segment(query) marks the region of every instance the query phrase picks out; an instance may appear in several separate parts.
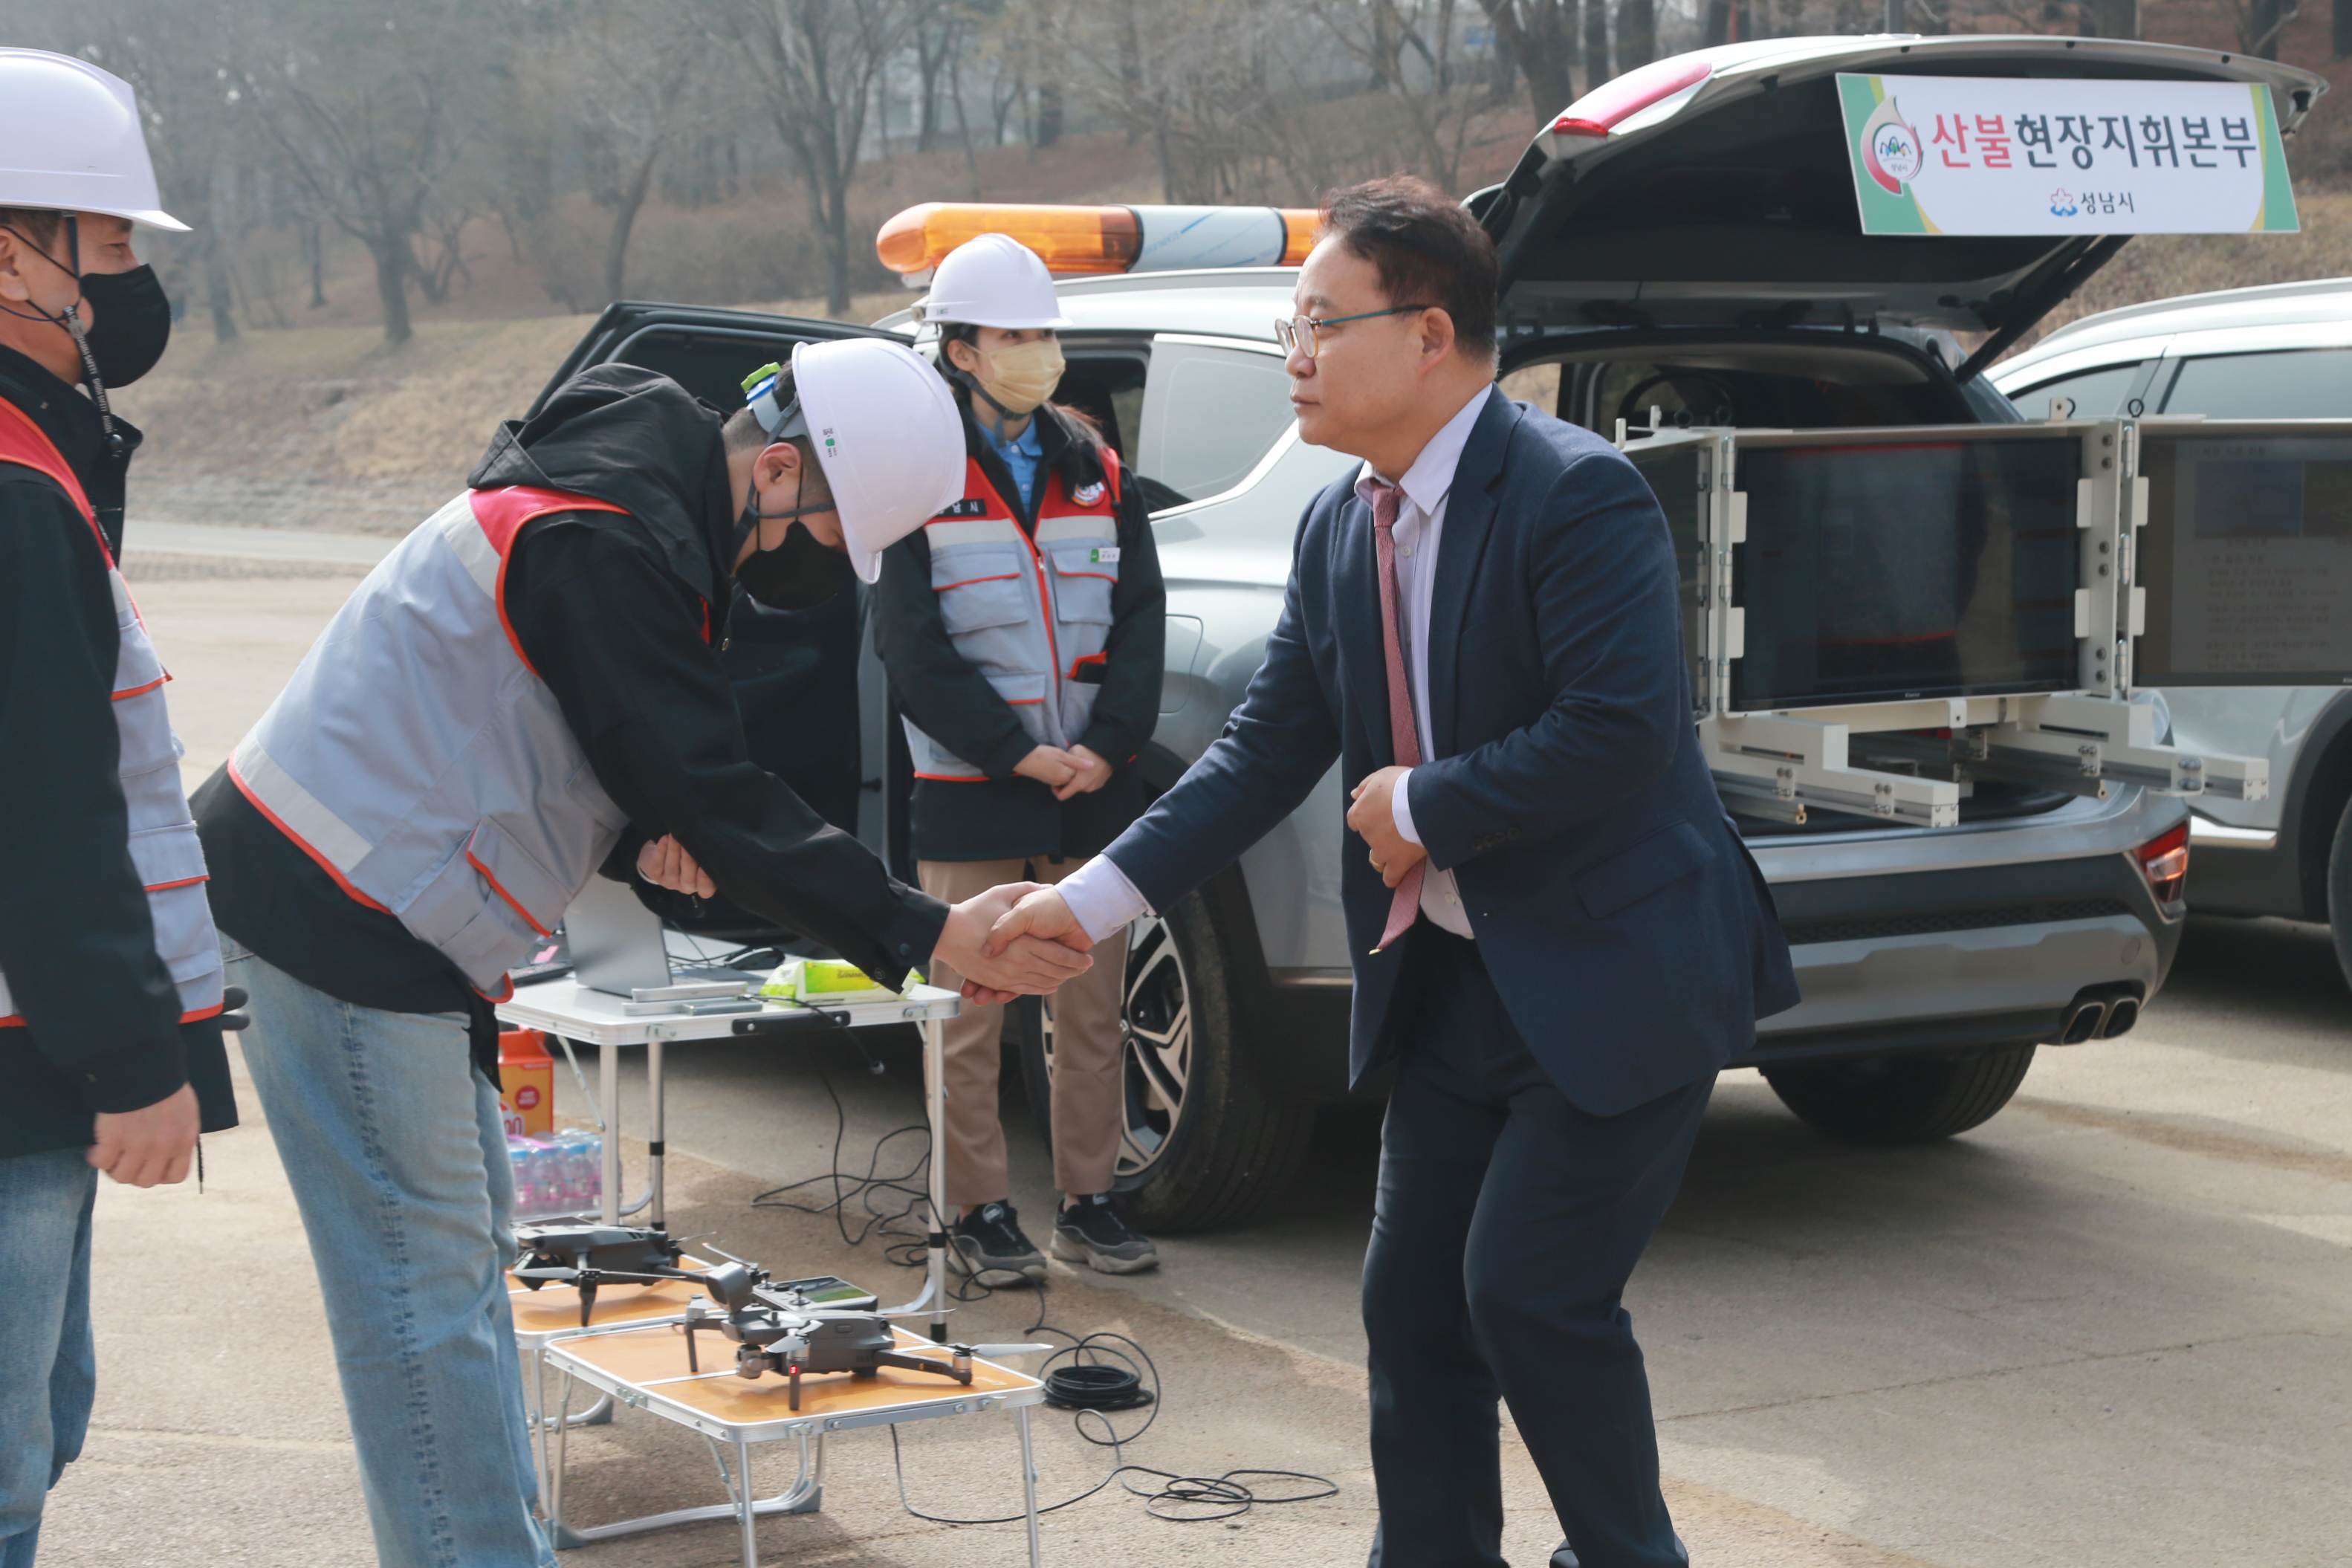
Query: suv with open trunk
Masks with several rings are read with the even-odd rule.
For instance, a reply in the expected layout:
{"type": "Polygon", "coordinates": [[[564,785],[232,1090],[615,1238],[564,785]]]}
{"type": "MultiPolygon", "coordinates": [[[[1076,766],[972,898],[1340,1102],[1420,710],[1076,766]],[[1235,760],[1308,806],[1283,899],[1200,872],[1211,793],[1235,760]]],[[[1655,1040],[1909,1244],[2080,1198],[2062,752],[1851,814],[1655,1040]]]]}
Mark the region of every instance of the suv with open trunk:
{"type": "MultiPolygon", "coordinates": [[[[1643,68],[1591,93],[1536,140],[1506,183],[1468,201],[1497,241],[1503,271],[1501,365],[1506,390],[1599,432],[1692,425],[1799,431],[2008,425],[2019,416],[1979,372],[2123,243],[2092,235],[2027,238],[1883,237],[1861,233],[1834,76],[1841,71],[2228,81],[2267,85],[2290,128],[2324,84],[2269,61],[2093,38],[1893,37],[1777,40],[1713,49],[1643,68]],[[1956,331],[1990,335],[1963,355],[1956,331]]],[[[2161,984],[2179,939],[2186,806],[2133,783],[2087,793],[1979,775],[1936,826],[1885,813],[1805,812],[1736,789],[1726,796],[1778,900],[1805,999],[1764,1024],[1749,1057],[1795,1113],[1833,1134],[1877,1142],[1937,1139],[1979,1124],[2010,1100],[2041,1044],[2121,1034],[2161,984]]],[[[1148,489],[1169,594],[1168,665],[1159,731],[1137,766],[1163,790],[1213,741],[1255,670],[1283,597],[1295,528],[1308,499],[1358,464],[1298,441],[1272,322],[1291,310],[1292,269],[1248,267],[1073,279],[1060,284],[1068,371],[1058,396],[1093,416],[1148,489]]],[[[1166,1230],[1229,1222],[1276,1190],[1304,1155],[1315,1104],[1344,1096],[1349,969],[1339,903],[1343,781],[1334,772],[1283,826],[1202,889],[1133,929],[1128,977],[1128,1127],[1118,1182],[1138,1224],[1166,1230]]],[[[856,605],[793,616],[738,605],[731,647],[762,759],[907,873],[905,748],[856,605]],[[761,736],[761,682],[795,691],[790,733],[761,736]]],[[[746,372],[802,339],[916,331],[905,312],[866,329],[742,312],[625,302],[608,309],[559,374],[614,359],[656,367],[724,405],[746,372]]],[[[1651,468],[1685,551],[1686,616],[1700,604],[1710,571],[1685,521],[1693,502],[1651,468]]],[[[1051,1006],[1029,1010],[1024,1067],[1041,1121],[1052,1053],[1051,1006]]],[[[1885,769],[1914,768],[1931,731],[1853,742],[1885,769]]]]}

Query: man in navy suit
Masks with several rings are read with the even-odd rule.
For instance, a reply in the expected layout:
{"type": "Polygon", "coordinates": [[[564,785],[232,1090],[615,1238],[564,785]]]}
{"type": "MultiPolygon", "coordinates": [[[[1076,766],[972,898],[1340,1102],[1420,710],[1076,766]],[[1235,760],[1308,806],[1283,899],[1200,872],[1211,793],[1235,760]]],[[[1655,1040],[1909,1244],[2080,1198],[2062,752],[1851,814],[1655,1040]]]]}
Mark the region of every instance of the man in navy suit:
{"type": "Polygon", "coordinates": [[[1261,668],[1223,736],[1172,790],[1093,862],[1005,916],[992,941],[1023,930],[1082,944],[1193,889],[1294,810],[1337,757],[1354,784],[1342,888],[1355,965],[1351,1072],[1396,1060],[1363,1292],[1380,1523],[1370,1555],[1375,1568],[1481,1568],[1502,1563],[1497,1396],[1507,1400],[1564,1528],[1556,1568],[1647,1568],[1687,1563],[1663,1501],[1647,1380],[1621,1292],[1678,1186],[1717,1070],[1752,1045],[1756,1021],[1799,999],[1769,893],[1720,805],[1695,738],[1669,531],[1646,482],[1607,442],[1505,397],[1494,387],[1496,268],[1488,237],[1434,186],[1397,178],[1337,193],[1282,331],[1303,438],[1365,458],[1360,475],[1318,496],[1300,526],[1285,605],[1261,668]]]}

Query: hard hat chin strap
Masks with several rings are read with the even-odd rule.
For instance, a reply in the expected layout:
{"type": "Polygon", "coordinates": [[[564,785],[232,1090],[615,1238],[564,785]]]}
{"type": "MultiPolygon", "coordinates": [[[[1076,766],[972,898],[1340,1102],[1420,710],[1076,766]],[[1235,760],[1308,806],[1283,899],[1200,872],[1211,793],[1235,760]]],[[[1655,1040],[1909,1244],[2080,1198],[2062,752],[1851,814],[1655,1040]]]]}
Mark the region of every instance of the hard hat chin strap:
{"type": "Polygon", "coordinates": [[[1005,434],[1006,424],[1014,421],[1025,421],[1034,416],[1034,409],[1026,414],[1016,413],[990,394],[976,374],[950,363],[947,374],[950,379],[987,404],[995,412],[994,433],[1000,439],[1009,439],[1005,434]]]}
{"type": "MultiPolygon", "coordinates": [[[[838,500],[829,496],[815,504],[797,504],[791,508],[778,510],[762,510],[755,478],[748,486],[746,505],[738,519],[728,547],[728,559],[730,566],[745,542],[764,521],[789,520],[838,510],[838,500]]],[[[804,493],[806,475],[803,471],[796,476],[795,502],[800,502],[804,493]]]]}
{"type": "Polygon", "coordinates": [[[66,271],[77,285],[77,299],[54,316],[35,307],[27,312],[0,303],[0,310],[18,318],[63,327],[72,340],[83,367],[85,383],[100,418],[104,447],[110,457],[120,457],[125,445],[112,420],[109,398],[79,316],[79,224],[76,214],[63,215],[68,243],[68,263],[61,263],[14,226],[0,225],[42,258],[66,271]]]}

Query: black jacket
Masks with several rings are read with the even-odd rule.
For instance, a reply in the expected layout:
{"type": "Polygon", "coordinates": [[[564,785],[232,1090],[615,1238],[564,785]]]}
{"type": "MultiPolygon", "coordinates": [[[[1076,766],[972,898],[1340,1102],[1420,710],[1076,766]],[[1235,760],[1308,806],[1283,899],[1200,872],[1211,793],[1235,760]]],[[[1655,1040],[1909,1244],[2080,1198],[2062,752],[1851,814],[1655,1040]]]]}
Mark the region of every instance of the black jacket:
{"type": "MultiPolygon", "coordinates": [[[[926,733],[989,776],[974,783],[915,780],[910,815],[913,853],[920,860],[958,861],[1087,857],[1105,847],[1149,805],[1150,794],[1134,764],[1156,727],[1164,668],[1165,592],[1140,484],[1131,469],[1122,474],[1117,521],[1120,555],[1104,677],[1087,733],[1076,740],[1113,764],[1112,778],[1101,789],[1058,803],[1048,786],[1013,771],[1036,743],[983,674],[958,654],[946,630],[931,580],[929,543],[921,529],[887,550],[875,601],[877,643],[897,702],[926,733]]],[[[1093,434],[1064,412],[1048,404],[1040,410],[1039,496],[1048,471],[1061,468],[1074,487],[1100,478],[1101,463],[1093,434]]],[[[1035,513],[970,414],[969,394],[960,389],[968,451],[1023,528],[1034,534],[1035,513]]]]}
{"type": "MultiPolygon", "coordinates": [[[[505,425],[468,483],[479,489],[522,484],[585,495],[628,510],[553,513],[526,524],[510,552],[504,585],[507,617],[530,662],[552,691],[599,782],[633,825],[604,869],[625,880],[637,847],[673,832],[731,899],[766,919],[809,935],[894,987],[910,965],[927,961],[945,922],[945,905],[894,880],[855,837],[829,826],[782,783],[752,764],[724,668],[704,629],[723,623],[734,589],[725,550],[732,512],[716,414],[665,377],[635,367],[608,364],[575,376],[530,421],[505,425]]],[[[486,1010],[448,962],[387,914],[359,905],[227,783],[223,771],[199,791],[198,816],[215,867],[215,909],[223,928],[274,965],[344,1001],[394,1011],[474,1013],[479,1050],[486,1010]]]]}
{"type": "MultiPolygon", "coordinates": [[[[106,551],[64,489],[47,476],[14,464],[0,465],[0,821],[11,826],[9,850],[0,857],[0,960],[25,1025],[0,1028],[0,1158],[88,1145],[95,1113],[136,1110],[196,1083],[207,1131],[235,1125],[236,1116],[218,1020],[181,1025],[179,997],[155,950],[149,906],[129,852],[127,811],[119,779],[120,743],[111,696],[120,643],[106,551]]],[[[23,355],[0,348],[0,396],[30,416],[64,456],[109,532],[108,549],[119,548],[127,458],[140,435],[118,418],[122,451],[108,456],[96,408],[78,391],[23,355]]]]}

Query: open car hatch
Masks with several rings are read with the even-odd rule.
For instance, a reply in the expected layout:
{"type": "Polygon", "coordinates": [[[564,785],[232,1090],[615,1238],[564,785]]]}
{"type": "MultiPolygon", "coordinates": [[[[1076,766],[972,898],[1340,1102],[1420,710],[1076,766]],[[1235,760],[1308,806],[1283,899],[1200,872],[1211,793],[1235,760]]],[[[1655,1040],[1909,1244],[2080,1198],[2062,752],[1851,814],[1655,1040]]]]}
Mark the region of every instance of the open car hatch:
{"type": "Polygon", "coordinates": [[[1473,196],[1472,206],[1498,244],[1505,321],[1520,327],[1836,328],[1864,332],[1893,324],[1994,334],[1959,369],[1963,381],[1983,368],[2122,247],[2127,236],[1933,237],[1863,234],[1835,79],[1840,72],[1965,77],[2261,83],[2272,91],[2281,131],[2293,132],[2327,84],[2318,75],[2255,58],[2143,42],[2032,36],[1888,37],[1779,39],[1696,51],[1643,66],[1586,94],[1537,136],[1506,183],[1473,196]]]}

